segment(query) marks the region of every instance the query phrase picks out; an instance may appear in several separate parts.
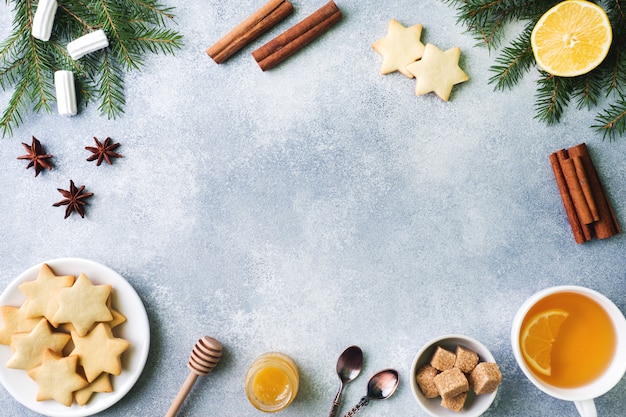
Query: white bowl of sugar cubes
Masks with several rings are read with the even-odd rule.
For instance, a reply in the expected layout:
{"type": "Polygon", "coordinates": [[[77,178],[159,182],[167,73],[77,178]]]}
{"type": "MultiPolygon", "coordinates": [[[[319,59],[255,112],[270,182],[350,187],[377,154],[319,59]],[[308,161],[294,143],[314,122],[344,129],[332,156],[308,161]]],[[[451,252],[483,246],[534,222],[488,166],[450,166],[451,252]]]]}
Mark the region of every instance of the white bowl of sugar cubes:
{"type": "Polygon", "coordinates": [[[502,375],[492,354],[483,344],[472,338],[467,336],[453,334],[438,337],[425,344],[416,355],[412,365],[410,378],[412,392],[418,403],[426,413],[434,417],[476,417],[481,415],[490,407],[496,396],[498,387],[502,380],[502,375]]]}

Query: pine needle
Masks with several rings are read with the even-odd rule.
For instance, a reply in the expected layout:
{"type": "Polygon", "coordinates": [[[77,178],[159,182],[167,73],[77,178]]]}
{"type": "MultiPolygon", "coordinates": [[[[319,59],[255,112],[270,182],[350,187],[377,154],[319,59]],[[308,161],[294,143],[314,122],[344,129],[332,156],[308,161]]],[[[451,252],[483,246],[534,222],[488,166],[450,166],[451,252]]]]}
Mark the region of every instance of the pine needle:
{"type": "Polygon", "coordinates": [[[119,117],[124,112],[125,100],[124,76],[126,72],[141,69],[146,53],[173,55],[183,44],[182,36],[178,32],[167,27],[174,19],[173,8],[164,6],[157,0],[66,0],[59,2],[50,41],[44,42],[31,37],[32,19],[39,0],[5,0],[5,4],[12,5],[13,19],[12,30],[8,37],[0,43],[0,90],[14,90],[0,120],[0,129],[4,137],[12,135],[13,129],[21,125],[29,112],[52,111],[56,100],[54,86],[54,72],[58,70],[74,71],[79,107],[85,107],[91,102],[97,102],[101,114],[111,118],[119,117]],[[66,46],[70,41],[98,29],[103,29],[109,38],[109,47],[95,52],[75,61],[67,54],[66,46]]]}
{"type": "Polygon", "coordinates": [[[591,127],[593,127],[598,131],[603,133],[603,139],[609,138],[610,141],[616,140],[617,136],[622,136],[626,131],[626,98],[622,96],[622,97],[598,114],[595,120],[598,123],[591,127]]]}
{"type": "Polygon", "coordinates": [[[570,100],[571,94],[571,80],[567,78],[558,77],[542,72],[543,77],[537,81],[538,87],[535,107],[537,111],[535,118],[550,124],[558,123],[561,119],[562,115],[570,100]]]}
{"type": "MultiPolygon", "coordinates": [[[[569,106],[574,103],[577,109],[590,109],[598,105],[602,97],[606,97],[609,102],[608,106],[598,114],[595,120],[598,124],[591,126],[602,133],[604,138],[614,139],[626,133],[626,28],[626,0],[605,0],[596,2],[607,11],[613,30],[613,42],[607,58],[593,71],[582,76],[571,78],[554,77],[539,70],[541,76],[537,81],[537,87],[535,108],[537,112],[535,118],[550,124],[558,123],[569,106]]],[[[505,27],[510,22],[526,22],[522,32],[503,48],[490,69],[494,74],[489,81],[495,85],[495,89],[513,89],[535,65],[535,61],[530,43],[530,35],[535,24],[544,13],[562,0],[441,0],[458,9],[458,22],[463,24],[471,34],[490,50],[498,48],[504,39],[505,27]]]]}
{"type": "Polygon", "coordinates": [[[497,65],[492,66],[490,70],[496,73],[489,81],[496,84],[496,89],[501,90],[505,89],[510,89],[517,84],[532,67],[535,61],[530,44],[530,37],[533,26],[529,24],[517,40],[513,41],[509,46],[504,48],[500,56],[496,58],[497,65]]]}

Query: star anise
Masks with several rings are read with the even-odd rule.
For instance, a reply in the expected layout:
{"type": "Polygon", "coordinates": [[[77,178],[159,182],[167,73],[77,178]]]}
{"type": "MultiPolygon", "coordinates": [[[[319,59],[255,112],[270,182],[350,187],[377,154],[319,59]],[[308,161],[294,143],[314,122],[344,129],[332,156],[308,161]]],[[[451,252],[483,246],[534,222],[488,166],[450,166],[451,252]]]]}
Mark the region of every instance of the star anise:
{"type": "Polygon", "coordinates": [[[96,166],[100,166],[104,159],[110,166],[112,163],[111,158],[121,158],[122,155],[114,151],[121,145],[118,143],[114,143],[110,137],[107,137],[102,144],[95,136],[94,139],[96,147],[90,146],[85,147],[85,149],[93,153],[86,161],[90,161],[97,160],[96,166]]]}
{"type": "Polygon", "coordinates": [[[77,188],[72,180],[70,180],[70,190],[65,190],[58,188],[58,190],[65,198],[62,200],[53,204],[53,206],[58,207],[63,205],[67,206],[65,213],[65,218],[69,217],[75,210],[83,219],[85,214],[84,209],[86,203],[85,199],[92,197],[94,194],[90,192],[88,193],[83,193],[85,186],[83,185],[77,188]]]}
{"type": "Polygon", "coordinates": [[[30,161],[26,168],[27,169],[33,167],[35,171],[35,178],[44,169],[50,170],[52,167],[52,163],[48,160],[53,157],[53,155],[44,153],[42,146],[40,142],[36,137],[32,136],[32,141],[31,145],[22,142],[22,145],[28,154],[17,157],[18,160],[28,160],[30,161]]]}

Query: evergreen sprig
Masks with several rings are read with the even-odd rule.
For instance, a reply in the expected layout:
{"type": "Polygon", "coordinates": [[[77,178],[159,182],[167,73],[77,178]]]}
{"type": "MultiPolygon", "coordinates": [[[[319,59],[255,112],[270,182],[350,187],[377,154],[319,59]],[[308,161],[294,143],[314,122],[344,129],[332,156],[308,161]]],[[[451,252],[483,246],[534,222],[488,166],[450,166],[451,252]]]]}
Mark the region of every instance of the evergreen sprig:
{"type": "Polygon", "coordinates": [[[58,70],[70,70],[74,72],[77,94],[82,107],[91,102],[97,102],[100,113],[114,119],[123,113],[125,104],[124,76],[127,71],[141,70],[147,53],[173,55],[176,50],[182,48],[182,35],[167,26],[174,19],[173,8],[164,6],[157,0],[66,0],[59,2],[50,40],[45,43],[31,36],[32,23],[38,0],[5,0],[5,4],[11,4],[14,16],[11,33],[0,45],[0,88],[4,91],[14,89],[9,102],[0,119],[0,126],[3,136],[11,135],[14,128],[23,123],[26,114],[30,111],[37,113],[42,111],[51,112],[55,102],[54,72],[58,70]],[[109,47],[87,55],[74,62],[65,48],[70,41],[98,29],[103,29],[109,39],[109,47]]]}
{"type": "MultiPolygon", "coordinates": [[[[626,133],[626,0],[598,0],[598,4],[605,9],[611,23],[613,32],[613,41],[608,55],[599,66],[587,74],[572,78],[554,76],[539,70],[537,85],[535,109],[537,113],[535,117],[549,124],[558,123],[569,106],[574,105],[578,108],[594,108],[604,97],[608,102],[607,106],[597,114],[592,128],[603,134],[603,138],[613,140],[626,133]]],[[[505,37],[505,28],[507,24],[515,21],[526,22],[520,34],[501,50],[490,69],[494,74],[490,79],[490,83],[494,84],[496,90],[512,89],[536,64],[529,38],[533,28],[543,13],[563,0],[442,0],[458,9],[458,22],[463,24],[475,39],[492,50],[500,47],[505,37]]]]}

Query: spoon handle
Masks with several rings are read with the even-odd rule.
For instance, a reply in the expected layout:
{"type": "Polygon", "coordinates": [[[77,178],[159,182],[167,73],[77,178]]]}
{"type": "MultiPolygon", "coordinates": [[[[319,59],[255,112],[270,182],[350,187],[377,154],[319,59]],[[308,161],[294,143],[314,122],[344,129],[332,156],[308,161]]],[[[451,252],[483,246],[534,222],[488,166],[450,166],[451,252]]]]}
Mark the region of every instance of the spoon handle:
{"type": "Polygon", "coordinates": [[[185,381],[181,387],[177,395],[170,406],[170,407],[164,417],[172,417],[176,416],[183,403],[188,395],[199,376],[195,372],[190,372],[187,377],[185,381]]]}
{"type": "Polygon", "coordinates": [[[339,389],[333,402],[333,405],[329,414],[329,417],[335,417],[339,407],[341,403],[341,399],[342,395],[343,385],[341,385],[339,389]]]}
{"type": "Polygon", "coordinates": [[[345,414],[344,417],[351,417],[353,416],[364,407],[368,405],[369,403],[369,398],[366,396],[361,399],[359,403],[353,407],[350,411],[345,414]]]}

